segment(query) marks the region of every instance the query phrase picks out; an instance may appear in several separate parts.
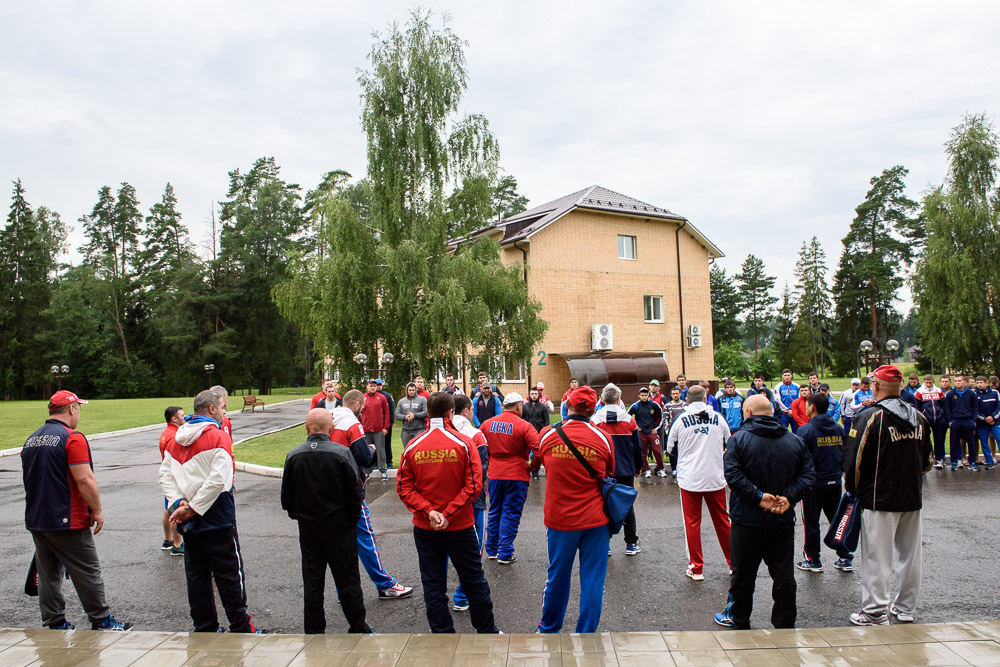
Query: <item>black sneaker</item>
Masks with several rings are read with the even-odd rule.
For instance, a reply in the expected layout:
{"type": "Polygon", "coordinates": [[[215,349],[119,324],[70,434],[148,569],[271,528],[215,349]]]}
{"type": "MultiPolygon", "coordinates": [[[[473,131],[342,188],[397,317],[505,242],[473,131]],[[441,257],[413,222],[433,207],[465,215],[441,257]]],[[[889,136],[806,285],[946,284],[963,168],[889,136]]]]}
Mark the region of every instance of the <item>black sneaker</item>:
{"type": "Polygon", "coordinates": [[[64,619],[64,621],[60,624],[48,626],[51,630],[75,630],[75,626],[64,619]]]}
{"type": "Polygon", "coordinates": [[[853,571],[853,563],[852,559],[839,559],[834,563],[834,567],[839,570],[846,572],[850,572],[853,571]]]}
{"type": "Polygon", "coordinates": [[[169,551],[173,548],[173,544],[172,541],[164,540],[161,546],[161,550],[165,551],[169,551]]]}
{"type": "Polygon", "coordinates": [[[824,571],[822,566],[820,562],[814,562],[807,559],[796,563],[796,567],[801,570],[808,571],[815,573],[820,573],[824,571]]]}
{"type": "Polygon", "coordinates": [[[504,558],[498,556],[497,562],[501,564],[511,564],[517,561],[517,554],[512,554],[511,556],[504,558]]]}

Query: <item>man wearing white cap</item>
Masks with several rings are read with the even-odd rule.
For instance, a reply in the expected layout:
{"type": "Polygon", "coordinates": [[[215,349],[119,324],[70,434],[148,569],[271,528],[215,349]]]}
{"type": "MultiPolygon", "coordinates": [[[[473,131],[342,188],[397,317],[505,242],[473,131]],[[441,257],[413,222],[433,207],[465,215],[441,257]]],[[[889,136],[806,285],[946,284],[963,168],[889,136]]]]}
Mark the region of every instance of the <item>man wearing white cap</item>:
{"type": "Polygon", "coordinates": [[[38,595],[43,625],[51,629],[74,630],[74,625],[65,618],[65,602],[61,590],[63,572],[68,572],[93,630],[129,631],[133,624],[115,620],[106,601],[104,584],[94,538],[102,529],[104,521],[100,496],[94,472],[89,443],[83,434],[76,430],[81,414],[80,404],[88,403],[69,391],[60,390],[50,398],[48,405],[49,419],[25,441],[21,454],[26,505],[25,522],[34,542],[38,582],[38,595]]]}
{"type": "Polygon", "coordinates": [[[484,421],[479,428],[486,437],[489,455],[488,481],[490,504],[487,520],[485,548],[488,557],[502,564],[510,564],[518,560],[513,549],[529,484],[529,456],[538,454],[539,435],[531,424],[521,417],[523,398],[516,392],[511,392],[504,397],[502,413],[484,421]]]}
{"type": "Polygon", "coordinates": [[[844,391],[839,399],[841,416],[845,433],[849,431],[852,422],[853,414],[853,401],[854,393],[860,390],[861,382],[859,378],[852,378],[850,389],[844,391]]]}

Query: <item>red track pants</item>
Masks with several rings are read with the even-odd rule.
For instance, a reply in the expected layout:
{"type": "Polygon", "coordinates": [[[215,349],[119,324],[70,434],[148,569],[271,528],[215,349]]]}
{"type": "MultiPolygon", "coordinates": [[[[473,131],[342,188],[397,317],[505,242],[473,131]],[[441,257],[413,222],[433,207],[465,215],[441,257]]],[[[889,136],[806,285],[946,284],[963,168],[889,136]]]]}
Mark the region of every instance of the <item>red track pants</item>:
{"type": "Polygon", "coordinates": [[[726,507],[726,493],[725,488],[714,491],[701,492],[680,490],[685,524],[686,539],[689,561],[692,571],[699,574],[703,571],[703,559],[701,534],[702,498],[707,506],[721,547],[727,562],[731,566],[730,551],[730,521],[726,507]]]}

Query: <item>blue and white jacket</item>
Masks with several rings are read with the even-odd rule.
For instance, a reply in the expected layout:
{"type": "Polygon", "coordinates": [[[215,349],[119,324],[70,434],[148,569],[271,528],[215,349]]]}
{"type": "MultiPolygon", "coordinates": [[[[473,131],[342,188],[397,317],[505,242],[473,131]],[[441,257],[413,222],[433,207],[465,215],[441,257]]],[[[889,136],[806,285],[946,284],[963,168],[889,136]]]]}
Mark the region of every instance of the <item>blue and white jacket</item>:
{"type": "Polygon", "coordinates": [[[986,417],[993,417],[995,424],[1000,423],[1000,393],[989,387],[983,390],[976,389],[977,403],[977,422],[979,426],[990,426],[985,420],[986,417]]]}
{"type": "Polygon", "coordinates": [[[789,411],[793,402],[798,398],[800,393],[799,386],[793,382],[786,384],[782,381],[773,389],[778,402],[779,408],[784,414],[789,411]]]}

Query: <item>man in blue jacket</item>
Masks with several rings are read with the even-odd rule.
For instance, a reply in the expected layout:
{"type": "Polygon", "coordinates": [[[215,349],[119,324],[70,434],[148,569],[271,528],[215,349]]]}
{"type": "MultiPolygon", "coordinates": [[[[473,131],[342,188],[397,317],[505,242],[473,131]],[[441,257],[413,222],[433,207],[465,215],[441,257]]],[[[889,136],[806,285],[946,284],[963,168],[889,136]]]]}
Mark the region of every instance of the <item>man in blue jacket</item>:
{"type": "Polygon", "coordinates": [[[951,456],[951,467],[953,472],[962,466],[962,447],[963,443],[968,447],[969,457],[969,467],[974,471],[979,471],[976,462],[978,455],[978,444],[976,440],[975,419],[978,413],[978,399],[973,390],[966,387],[965,377],[958,373],[954,378],[954,387],[946,395],[944,403],[946,418],[949,424],[950,432],[951,456]]]}
{"type": "Polygon", "coordinates": [[[731,490],[730,499],[732,576],[726,612],[715,614],[715,622],[726,627],[749,629],[756,581],[761,560],[766,564],[773,581],[771,622],[777,628],[793,628],[796,617],[796,585],[794,573],[794,513],[791,507],[807,495],[815,479],[813,461],[804,442],[771,416],[771,408],[764,396],[747,397],[744,406],[745,424],[729,441],[724,460],[726,480],[731,490]]]}
{"type": "Polygon", "coordinates": [[[792,404],[799,396],[799,386],[792,381],[793,374],[791,370],[786,368],[782,372],[782,382],[775,387],[774,392],[776,400],[776,404],[781,414],[780,416],[781,424],[787,429],[792,423],[792,419],[790,410],[792,404]]]}
{"type": "Polygon", "coordinates": [[[736,390],[735,383],[730,379],[726,379],[724,387],[724,393],[718,399],[721,413],[725,419],[730,429],[731,433],[738,431],[742,425],[744,420],[742,411],[744,399],[736,390]]]}
{"type": "Polygon", "coordinates": [[[915,373],[911,373],[908,377],[908,384],[902,388],[900,396],[902,399],[914,407],[919,409],[915,395],[916,391],[920,388],[919,376],[915,373]]]}
{"type": "MultiPolygon", "coordinates": [[[[832,522],[840,503],[842,491],[843,430],[828,411],[830,399],[822,390],[808,398],[806,409],[811,420],[798,429],[797,435],[805,442],[813,460],[816,477],[809,494],[803,499],[803,520],[805,536],[804,555],[806,559],[796,564],[799,569],[817,573],[822,572],[820,533],[820,511],[832,522]]],[[[853,554],[841,546],[837,551],[838,558],[833,567],[848,572],[853,570],[853,554]]]]}
{"type": "Polygon", "coordinates": [[[986,470],[992,470],[994,462],[989,440],[991,435],[1000,443],[1000,401],[1000,394],[987,384],[987,379],[983,376],[978,376],[976,380],[977,410],[977,431],[984,455],[986,470]]]}
{"type": "Polygon", "coordinates": [[[841,412],[839,400],[831,394],[829,383],[820,383],[820,391],[828,400],[829,406],[827,410],[827,413],[835,423],[840,420],[841,412]]]}

